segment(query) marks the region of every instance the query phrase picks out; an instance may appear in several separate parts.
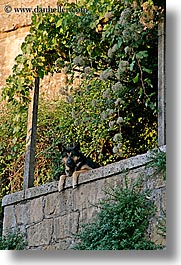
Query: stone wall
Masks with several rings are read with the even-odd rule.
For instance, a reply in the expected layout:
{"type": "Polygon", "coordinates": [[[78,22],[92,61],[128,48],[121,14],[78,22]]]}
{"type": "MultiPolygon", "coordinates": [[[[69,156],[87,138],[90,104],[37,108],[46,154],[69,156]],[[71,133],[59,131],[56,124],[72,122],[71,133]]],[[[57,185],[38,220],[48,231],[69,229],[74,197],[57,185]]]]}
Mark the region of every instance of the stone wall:
{"type": "Polygon", "coordinates": [[[57,0],[53,0],[49,1],[45,0],[29,0],[25,1],[21,0],[12,0],[8,1],[4,0],[1,0],[0,5],[0,41],[1,45],[0,54],[0,88],[2,88],[5,84],[6,79],[11,72],[12,67],[14,64],[14,60],[17,55],[21,52],[21,45],[26,35],[28,34],[31,23],[31,18],[32,12],[15,12],[13,8],[28,7],[36,7],[38,4],[43,6],[52,5],[56,6],[57,0]],[[8,13],[5,10],[7,6],[11,7],[12,11],[8,13]]]}
{"type": "MultiPolygon", "coordinates": [[[[104,190],[108,183],[112,185],[124,185],[125,174],[127,174],[127,178],[130,184],[136,180],[139,176],[145,176],[144,187],[152,189],[151,199],[154,199],[157,209],[157,216],[162,216],[166,208],[166,190],[165,183],[162,176],[152,176],[153,169],[147,167],[147,164],[150,160],[150,156],[147,152],[146,154],[140,155],[96,169],[90,171],[80,175],[79,180],[79,184],[76,189],[72,189],[71,178],[67,178],[65,188],[60,194],[57,190],[57,182],[48,183],[41,186],[31,188],[8,195],[4,197],[2,202],[4,210],[3,230],[5,235],[9,231],[13,231],[19,228],[21,232],[25,232],[28,243],[28,249],[40,249],[44,250],[55,249],[70,249],[75,243],[75,239],[74,235],[79,231],[81,225],[88,222],[95,216],[97,209],[94,205],[104,196],[104,190]]],[[[157,233],[156,226],[156,217],[150,221],[150,226],[148,232],[149,236],[154,242],[158,243],[167,244],[157,233]]]]}
{"type": "MultiPolygon", "coordinates": [[[[57,0],[29,0],[25,1],[21,0],[12,0],[8,1],[2,0],[0,2],[0,55],[0,95],[2,89],[6,84],[6,80],[8,76],[12,73],[12,68],[15,62],[16,56],[21,53],[21,46],[26,36],[29,32],[31,21],[32,12],[15,12],[13,8],[36,8],[38,4],[45,8],[49,6],[53,8],[57,6],[57,0]],[[5,10],[7,6],[12,8],[11,12],[7,13],[5,10]]],[[[45,95],[49,99],[54,99],[61,96],[61,87],[65,86],[64,77],[60,74],[54,74],[54,76],[49,75],[45,77],[41,84],[40,94],[45,95]]]]}

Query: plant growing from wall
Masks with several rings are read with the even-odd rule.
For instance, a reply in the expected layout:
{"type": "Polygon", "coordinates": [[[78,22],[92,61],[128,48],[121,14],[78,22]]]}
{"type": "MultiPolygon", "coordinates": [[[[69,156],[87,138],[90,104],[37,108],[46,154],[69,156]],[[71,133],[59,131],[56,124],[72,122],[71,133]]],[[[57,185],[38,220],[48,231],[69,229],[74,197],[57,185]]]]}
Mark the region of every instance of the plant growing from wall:
{"type": "Polygon", "coordinates": [[[127,187],[119,187],[111,188],[107,191],[105,199],[101,200],[98,206],[99,210],[95,218],[89,223],[83,226],[77,237],[78,242],[74,249],[83,250],[153,250],[162,248],[161,246],[151,242],[146,233],[148,228],[150,218],[154,217],[156,209],[153,202],[147,199],[149,191],[141,191],[140,186],[140,181],[131,187],[125,186],[127,187]]]}
{"type": "Polygon", "coordinates": [[[162,174],[163,176],[163,180],[166,180],[166,152],[162,151],[158,148],[159,149],[152,150],[150,153],[151,162],[149,162],[147,166],[153,168],[154,170],[153,176],[154,174],[155,176],[159,174],[162,174]]]}
{"type": "Polygon", "coordinates": [[[25,242],[24,234],[23,234],[19,231],[13,231],[15,232],[10,232],[6,235],[4,236],[0,236],[0,250],[24,250],[27,244],[26,240],[25,242]]]}

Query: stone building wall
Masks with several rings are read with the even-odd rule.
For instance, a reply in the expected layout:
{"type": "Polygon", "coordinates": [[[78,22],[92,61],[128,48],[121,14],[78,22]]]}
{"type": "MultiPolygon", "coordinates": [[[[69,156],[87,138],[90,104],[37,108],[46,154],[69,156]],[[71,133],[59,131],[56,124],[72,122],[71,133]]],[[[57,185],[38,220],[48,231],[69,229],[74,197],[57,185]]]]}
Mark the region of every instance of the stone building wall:
{"type": "MultiPolygon", "coordinates": [[[[163,181],[163,176],[152,176],[153,170],[145,165],[151,160],[148,152],[147,154],[140,155],[96,169],[90,171],[80,175],[77,189],[72,189],[71,178],[67,178],[65,188],[60,194],[57,190],[57,182],[48,183],[41,186],[31,188],[8,195],[4,197],[2,202],[4,210],[3,231],[5,235],[9,231],[13,231],[18,228],[25,233],[28,244],[28,249],[44,250],[61,249],[70,249],[75,243],[75,235],[80,229],[81,225],[90,221],[95,215],[98,209],[94,206],[104,195],[104,191],[107,184],[116,185],[125,185],[125,174],[127,175],[128,183],[132,183],[141,176],[145,177],[144,188],[148,188],[152,190],[150,198],[154,201],[157,208],[157,217],[162,216],[166,209],[166,190],[165,181],[163,181]],[[128,170],[126,174],[124,170],[128,170]]],[[[154,218],[150,221],[150,225],[148,233],[150,238],[157,243],[166,244],[163,238],[157,234],[156,224],[158,219],[154,218]]]]}
{"type": "MultiPolygon", "coordinates": [[[[12,0],[8,1],[2,0],[0,2],[0,95],[2,89],[6,84],[6,80],[8,76],[12,73],[12,68],[15,62],[16,56],[21,53],[21,46],[26,36],[29,32],[31,21],[32,12],[15,12],[14,8],[31,8],[33,9],[40,5],[45,8],[49,6],[52,8],[57,6],[57,0],[26,0],[28,1],[20,0],[12,0]]],[[[61,96],[61,89],[65,84],[64,76],[60,74],[54,74],[53,76],[49,75],[45,77],[41,84],[40,94],[45,95],[49,99],[54,99],[61,96]]]]}

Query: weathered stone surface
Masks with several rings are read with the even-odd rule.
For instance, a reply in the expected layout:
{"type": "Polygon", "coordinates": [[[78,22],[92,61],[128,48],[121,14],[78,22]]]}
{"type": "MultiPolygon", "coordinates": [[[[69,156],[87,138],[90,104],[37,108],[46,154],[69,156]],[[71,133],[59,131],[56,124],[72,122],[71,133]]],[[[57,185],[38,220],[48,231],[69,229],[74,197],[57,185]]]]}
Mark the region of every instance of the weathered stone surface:
{"type": "Polygon", "coordinates": [[[57,5],[57,0],[53,0],[49,1],[45,0],[25,0],[27,1],[19,0],[11,0],[9,1],[1,0],[0,7],[0,26],[1,24],[0,32],[13,31],[15,31],[17,28],[24,27],[31,24],[31,20],[32,12],[35,11],[36,13],[36,7],[41,5],[45,8],[49,6],[48,5],[52,7],[56,7],[57,5]],[[12,9],[12,11],[8,13],[5,12],[5,6],[8,6],[6,5],[10,5],[12,9]],[[15,12],[14,8],[24,8],[24,13],[23,11],[15,12]],[[26,12],[25,8],[29,8],[33,9],[28,11],[30,12],[26,12]]]}
{"type": "Polygon", "coordinates": [[[81,210],[88,208],[90,205],[90,203],[95,204],[96,202],[96,188],[93,182],[92,182],[87,185],[83,186],[81,185],[76,188],[73,192],[73,203],[74,210],[80,209],[81,210]]]}
{"type": "Polygon", "coordinates": [[[59,217],[58,217],[54,219],[54,233],[55,239],[56,241],[60,239],[63,239],[69,236],[70,233],[69,228],[69,217],[68,215],[64,215],[59,217]]]}
{"type": "Polygon", "coordinates": [[[21,203],[20,203],[16,205],[15,206],[15,213],[16,217],[17,225],[24,225],[28,224],[28,204],[25,202],[21,203]]]}
{"type": "Polygon", "coordinates": [[[27,211],[29,222],[30,224],[35,223],[37,223],[43,220],[43,197],[39,197],[41,198],[35,198],[35,199],[30,201],[29,203],[28,201],[29,206],[28,204],[28,211],[27,211]]]}
{"type": "Polygon", "coordinates": [[[2,200],[2,206],[9,205],[17,202],[21,202],[25,197],[24,195],[24,191],[20,191],[12,194],[6,195],[5,195],[2,200]]]}
{"type": "Polygon", "coordinates": [[[74,235],[78,232],[79,224],[79,220],[80,214],[79,210],[77,211],[71,212],[69,215],[69,230],[70,236],[74,235]]]}
{"type": "Polygon", "coordinates": [[[79,230],[81,225],[91,221],[99,209],[96,205],[100,199],[104,198],[105,192],[109,186],[113,187],[122,186],[122,187],[131,186],[141,175],[144,179],[143,190],[147,189],[151,189],[150,197],[146,198],[154,201],[157,210],[156,217],[151,220],[148,230],[148,237],[158,243],[166,244],[165,239],[157,234],[158,217],[162,217],[166,212],[166,184],[161,174],[157,175],[153,174],[154,170],[146,165],[148,153],[143,155],[134,157],[94,170],[85,173],[80,176],[78,187],[72,190],[72,178],[67,178],[65,187],[63,191],[59,193],[57,189],[57,182],[49,183],[41,186],[28,189],[24,192],[19,192],[4,197],[3,201],[4,211],[4,235],[9,230],[13,230],[18,228],[27,235],[28,243],[27,249],[47,250],[60,249],[71,249],[75,244],[75,235],[79,230]],[[130,170],[126,171],[127,167],[130,170]]]}
{"type": "Polygon", "coordinates": [[[57,191],[58,187],[58,183],[56,182],[50,182],[52,183],[48,183],[43,185],[30,188],[25,190],[25,199],[29,199],[33,197],[37,197],[48,194],[52,192],[53,192],[57,191]]]}
{"type": "Polygon", "coordinates": [[[45,213],[45,217],[48,217],[53,216],[51,217],[62,216],[66,214],[66,213],[72,211],[73,207],[72,191],[73,190],[67,189],[60,193],[58,192],[55,193],[45,197],[45,207],[44,211],[45,213]],[[52,198],[53,200],[53,201],[51,200],[52,198]]]}
{"type": "Polygon", "coordinates": [[[147,186],[147,188],[152,189],[156,189],[166,185],[166,180],[163,179],[163,175],[160,173],[161,174],[156,174],[154,169],[150,168],[146,170],[146,179],[145,183],[147,186]]]}
{"type": "Polygon", "coordinates": [[[45,201],[44,212],[45,218],[52,216],[54,214],[57,204],[57,193],[54,193],[50,194],[45,197],[45,201]]]}
{"type": "MultiPolygon", "coordinates": [[[[2,0],[0,2],[0,41],[1,45],[0,54],[0,95],[1,93],[1,89],[5,86],[7,77],[12,73],[12,68],[15,62],[15,57],[21,53],[21,46],[30,29],[32,12],[35,10],[33,9],[40,5],[44,8],[47,8],[49,6],[52,8],[57,6],[57,0],[25,0],[27,1],[19,0],[12,0],[8,1],[2,0]],[[5,12],[5,6],[11,6],[12,10],[9,14],[5,12]],[[19,9],[19,12],[15,12],[15,8],[24,8],[24,12],[19,9]],[[26,12],[26,8],[32,8],[31,12],[26,12]]],[[[49,99],[56,99],[62,97],[62,90],[66,84],[66,79],[65,74],[57,73],[52,76],[51,73],[42,80],[40,87],[40,93],[44,98],[49,99]]],[[[75,83],[76,86],[77,79],[75,83]]]]}
{"type": "Polygon", "coordinates": [[[63,216],[58,217],[54,219],[54,231],[55,241],[64,239],[68,237],[72,237],[72,234],[74,234],[78,231],[79,223],[79,217],[80,215],[78,211],[74,212],[71,212],[63,216]]]}
{"type": "Polygon", "coordinates": [[[30,226],[27,229],[27,238],[29,246],[38,246],[36,247],[43,245],[49,245],[52,237],[53,229],[53,220],[51,219],[46,219],[41,222],[37,224],[30,226]]]}
{"type": "Polygon", "coordinates": [[[3,233],[5,233],[9,231],[10,229],[11,231],[13,227],[14,229],[17,225],[15,212],[14,205],[10,205],[12,206],[7,206],[4,210],[3,228],[3,233]]]}
{"type": "Polygon", "coordinates": [[[67,238],[63,240],[59,240],[59,242],[54,244],[55,245],[52,245],[41,247],[41,250],[65,250],[69,249],[73,246],[75,241],[71,238],[67,238]]]}
{"type": "MultiPolygon", "coordinates": [[[[16,30],[13,32],[4,33],[0,33],[0,40],[1,44],[0,55],[0,70],[1,68],[0,75],[0,90],[5,84],[6,79],[12,72],[12,68],[15,62],[15,57],[19,54],[21,53],[21,46],[23,41],[25,37],[28,33],[29,31],[29,27],[24,27],[26,28],[20,28],[16,30]]],[[[3,21],[6,23],[7,19],[3,21]]],[[[2,19],[1,15],[0,13],[0,18],[2,19]]],[[[0,25],[2,25],[1,22],[0,20],[0,25]]]]}
{"type": "Polygon", "coordinates": [[[65,215],[67,212],[72,210],[73,208],[73,203],[72,190],[67,190],[65,191],[67,192],[63,191],[60,193],[58,193],[58,192],[47,195],[44,200],[45,202],[44,212],[45,218],[60,216],[65,215]]]}
{"type": "Polygon", "coordinates": [[[100,209],[96,207],[92,206],[86,209],[84,209],[81,211],[80,212],[79,225],[82,226],[82,225],[92,221],[93,219],[96,215],[96,214],[100,209]]]}

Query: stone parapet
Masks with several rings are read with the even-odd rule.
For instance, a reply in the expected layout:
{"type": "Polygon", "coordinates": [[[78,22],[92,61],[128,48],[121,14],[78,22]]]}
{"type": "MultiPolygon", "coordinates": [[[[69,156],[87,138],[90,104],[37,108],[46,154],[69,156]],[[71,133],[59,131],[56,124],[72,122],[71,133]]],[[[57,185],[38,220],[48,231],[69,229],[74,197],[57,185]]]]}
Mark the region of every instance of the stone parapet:
{"type": "MultiPolygon", "coordinates": [[[[28,249],[70,249],[75,243],[75,235],[79,230],[81,225],[91,221],[96,214],[97,210],[95,206],[105,195],[104,191],[107,185],[112,185],[114,186],[125,185],[125,174],[130,185],[141,176],[144,176],[144,189],[149,188],[152,190],[151,197],[155,202],[157,209],[157,216],[162,216],[166,209],[166,191],[165,182],[162,176],[158,175],[153,177],[153,170],[146,165],[151,161],[150,153],[139,155],[96,169],[80,174],[77,189],[72,189],[71,178],[67,178],[64,190],[59,194],[57,181],[31,188],[8,195],[3,198],[2,204],[4,208],[4,215],[3,230],[5,235],[9,231],[13,231],[17,229],[25,233],[28,244],[28,249]]],[[[165,244],[162,238],[157,235],[156,230],[156,218],[150,225],[150,236],[155,242],[165,244]]],[[[166,151],[165,145],[162,149],[166,151]]]]}

